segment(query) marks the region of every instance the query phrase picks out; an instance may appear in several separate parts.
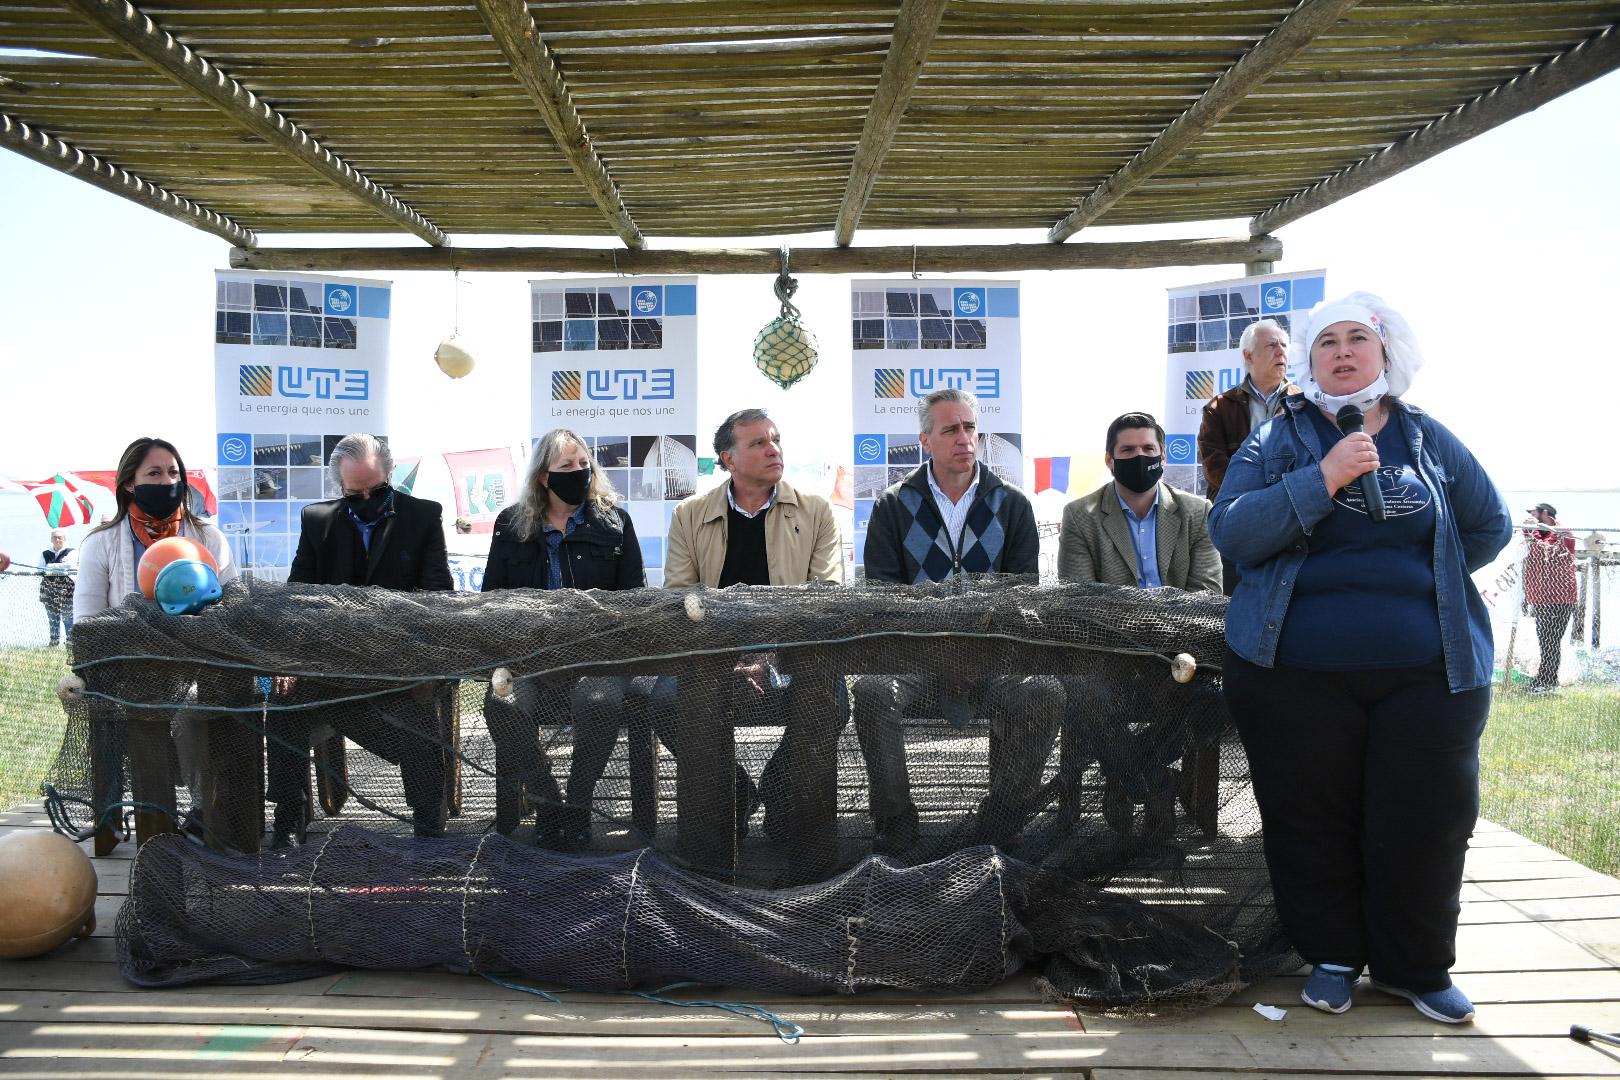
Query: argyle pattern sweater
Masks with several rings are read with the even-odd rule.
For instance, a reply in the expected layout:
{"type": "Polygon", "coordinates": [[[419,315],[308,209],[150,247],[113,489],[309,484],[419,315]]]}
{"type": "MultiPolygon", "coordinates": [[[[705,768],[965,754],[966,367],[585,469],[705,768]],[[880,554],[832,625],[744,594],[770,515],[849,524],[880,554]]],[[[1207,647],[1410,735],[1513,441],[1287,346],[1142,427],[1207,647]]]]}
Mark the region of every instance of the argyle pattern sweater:
{"type": "Polygon", "coordinates": [[[1027,497],[981,464],[978,487],[960,536],[949,537],[928,482],[926,462],[904,480],[888,488],[873,506],[863,555],[867,579],[907,584],[942,581],[956,573],[1000,573],[1034,575],[1039,574],[1039,541],[1032,507],[1027,497]]]}

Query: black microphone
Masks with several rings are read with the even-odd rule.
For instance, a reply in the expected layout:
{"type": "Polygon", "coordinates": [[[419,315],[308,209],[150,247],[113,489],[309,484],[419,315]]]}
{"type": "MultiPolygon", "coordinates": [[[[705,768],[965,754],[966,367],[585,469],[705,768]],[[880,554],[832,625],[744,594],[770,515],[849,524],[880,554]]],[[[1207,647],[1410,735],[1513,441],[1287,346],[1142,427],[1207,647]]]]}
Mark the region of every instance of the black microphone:
{"type": "MultiPolygon", "coordinates": [[[[1357,478],[1369,515],[1374,522],[1385,522],[1387,515],[1376,470],[1357,478]]],[[[1362,411],[1353,404],[1347,404],[1336,413],[1337,425],[1343,434],[1347,435],[1363,431],[1365,419],[1362,411]]]]}

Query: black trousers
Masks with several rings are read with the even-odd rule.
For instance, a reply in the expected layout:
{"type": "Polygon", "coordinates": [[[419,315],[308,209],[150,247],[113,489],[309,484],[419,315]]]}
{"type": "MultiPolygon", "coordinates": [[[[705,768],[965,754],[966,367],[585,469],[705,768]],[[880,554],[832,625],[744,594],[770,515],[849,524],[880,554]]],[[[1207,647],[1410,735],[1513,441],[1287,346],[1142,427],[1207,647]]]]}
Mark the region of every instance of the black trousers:
{"type": "Polygon", "coordinates": [[[1478,746],[1490,706],[1489,687],[1452,694],[1441,667],[1341,672],[1258,667],[1227,651],[1223,691],[1246,750],[1264,831],[1264,847],[1282,927],[1305,961],[1368,968],[1375,979],[1420,993],[1450,986],[1464,857],[1478,812],[1478,746]]]}
{"type": "Polygon", "coordinates": [[[1531,685],[1553,689],[1557,687],[1561,655],[1562,640],[1574,610],[1575,604],[1535,604],[1533,609],[1536,626],[1540,658],[1537,674],[1531,685]]]}
{"type": "MultiPolygon", "coordinates": [[[[322,723],[381,758],[399,766],[406,801],[413,811],[427,812],[440,806],[444,798],[447,750],[439,734],[438,691],[431,689],[399,692],[328,707],[317,707],[272,714],[267,730],[268,758],[267,799],[278,804],[277,820],[284,820],[294,806],[301,813],[308,778],[312,729],[322,723]]],[[[320,684],[314,679],[301,679],[292,696],[292,704],[355,693],[355,685],[320,684]]]]}

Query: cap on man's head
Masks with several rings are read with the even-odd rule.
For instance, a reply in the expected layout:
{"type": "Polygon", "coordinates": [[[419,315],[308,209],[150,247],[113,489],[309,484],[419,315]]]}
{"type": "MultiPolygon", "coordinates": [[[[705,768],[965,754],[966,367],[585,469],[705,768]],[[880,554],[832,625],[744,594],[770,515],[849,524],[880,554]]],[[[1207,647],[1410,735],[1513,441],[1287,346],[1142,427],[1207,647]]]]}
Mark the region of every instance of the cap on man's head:
{"type": "Polygon", "coordinates": [[[1532,509],[1532,512],[1545,512],[1550,516],[1556,518],[1557,514],[1555,507],[1549,503],[1545,502],[1537,503],[1532,509]]]}
{"type": "Polygon", "coordinates": [[[470,517],[462,515],[456,518],[454,524],[457,531],[463,533],[470,533],[472,528],[472,522],[470,517]]]}

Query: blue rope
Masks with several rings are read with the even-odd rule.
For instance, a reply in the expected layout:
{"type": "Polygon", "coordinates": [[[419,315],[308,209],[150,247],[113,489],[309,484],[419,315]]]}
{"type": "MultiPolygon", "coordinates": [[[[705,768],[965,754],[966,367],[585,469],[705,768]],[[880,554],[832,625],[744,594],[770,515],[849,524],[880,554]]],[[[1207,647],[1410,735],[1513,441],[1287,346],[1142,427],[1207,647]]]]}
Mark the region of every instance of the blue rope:
{"type": "Polygon", "coordinates": [[[657,1003],[682,1008],[715,1008],[745,1019],[761,1021],[770,1024],[781,1041],[794,1045],[804,1034],[803,1026],[785,1020],[773,1012],[761,1006],[744,1002],[729,1002],[698,1000],[682,1001],[661,996],[672,989],[703,985],[695,982],[676,982],[652,991],[628,991],[634,996],[657,1003]]]}
{"type": "MultiPolygon", "coordinates": [[[[802,1026],[785,1020],[773,1012],[761,1006],[743,1002],[706,1001],[702,1000],[682,1001],[661,996],[669,991],[681,988],[705,985],[697,982],[676,982],[652,991],[627,991],[630,995],[659,1004],[683,1008],[710,1008],[722,1010],[744,1019],[761,1021],[770,1024],[779,1038],[789,1044],[795,1044],[805,1034],[802,1026]]],[[[488,981],[505,988],[538,996],[552,1003],[561,1004],[561,999],[557,994],[512,982],[486,972],[480,972],[488,981]]]]}
{"type": "Polygon", "coordinates": [[[554,1004],[561,1004],[561,998],[554,994],[537,988],[526,986],[505,980],[487,972],[481,972],[484,978],[497,985],[513,990],[528,993],[542,998],[554,1004]]]}

